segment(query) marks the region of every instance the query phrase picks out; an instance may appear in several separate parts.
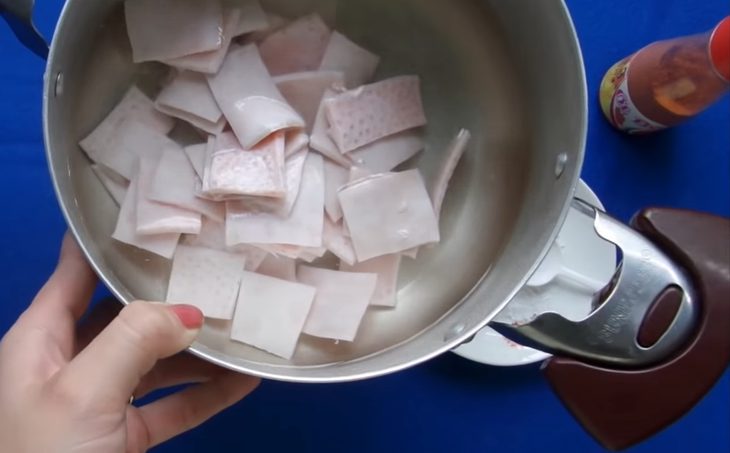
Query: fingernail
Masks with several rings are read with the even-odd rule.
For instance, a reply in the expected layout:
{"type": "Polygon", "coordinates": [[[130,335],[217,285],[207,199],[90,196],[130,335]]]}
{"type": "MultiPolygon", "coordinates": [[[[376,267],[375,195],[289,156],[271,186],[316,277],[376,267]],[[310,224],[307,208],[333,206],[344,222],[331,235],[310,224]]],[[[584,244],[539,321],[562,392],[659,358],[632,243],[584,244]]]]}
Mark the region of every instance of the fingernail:
{"type": "Polygon", "coordinates": [[[188,305],[176,305],[172,307],[173,312],[177,315],[183,325],[190,330],[196,330],[202,327],[204,321],[204,317],[201,311],[196,307],[188,305]]]}

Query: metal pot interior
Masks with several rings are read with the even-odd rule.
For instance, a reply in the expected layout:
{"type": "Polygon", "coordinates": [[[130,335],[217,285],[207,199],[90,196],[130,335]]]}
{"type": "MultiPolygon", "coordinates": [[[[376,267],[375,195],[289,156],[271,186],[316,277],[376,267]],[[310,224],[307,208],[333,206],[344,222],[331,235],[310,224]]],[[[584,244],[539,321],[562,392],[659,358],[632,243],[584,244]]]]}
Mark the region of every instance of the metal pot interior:
{"type": "MultiPolygon", "coordinates": [[[[409,165],[418,166],[427,179],[433,174],[446,145],[462,126],[470,130],[474,138],[449,191],[442,221],[442,244],[422,253],[417,262],[406,260],[400,279],[399,306],[394,310],[370,310],[355,343],[348,344],[305,338],[291,363],[228,340],[228,324],[209,322],[191,351],[209,360],[240,371],[283,380],[328,382],[372,377],[409,366],[447,350],[468,338],[496,314],[521,286],[554,240],[581,169],[586,128],[585,85],[581,58],[570,19],[563,3],[557,0],[530,2],[529,8],[510,0],[430,0],[350,0],[338,2],[337,29],[383,57],[377,78],[401,74],[418,74],[422,77],[425,105],[429,119],[427,152],[409,165]]],[[[48,156],[57,191],[69,224],[103,281],[122,300],[164,300],[170,264],[111,240],[118,209],[90,170],[89,162],[76,143],[96,126],[131,84],[136,84],[153,97],[165,78],[165,68],[157,64],[133,65],[120,0],[68,0],[57,30],[46,76],[45,121],[48,156]]],[[[331,1],[263,1],[276,12],[287,13],[288,8],[331,1]]],[[[184,131],[176,131],[179,140],[192,140],[184,131]]]]}

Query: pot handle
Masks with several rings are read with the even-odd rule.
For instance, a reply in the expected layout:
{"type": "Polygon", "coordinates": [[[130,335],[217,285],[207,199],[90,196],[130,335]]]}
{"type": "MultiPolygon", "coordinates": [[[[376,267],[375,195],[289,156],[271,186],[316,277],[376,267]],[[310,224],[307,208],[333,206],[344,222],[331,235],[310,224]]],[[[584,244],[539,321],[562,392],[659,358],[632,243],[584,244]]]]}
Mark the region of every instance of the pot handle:
{"type": "Polygon", "coordinates": [[[619,246],[624,253],[623,262],[611,283],[597,296],[595,312],[581,322],[571,322],[554,313],[546,313],[523,325],[491,324],[493,328],[514,341],[552,353],[555,357],[544,362],[542,370],[558,397],[590,434],[607,449],[621,450],[647,439],[683,416],[712,388],[730,362],[730,219],[695,212],[666,209],[648,209],[638,214],[632,221],[633,230],[596,209],[577,201],[595,216],[594,226],[599,235],[619,246]]]}
{"type": "Polygon", "coordinates": [[[638,232],[595,207],[577,199],[573,201],[573,208],[593,219],[593,226],[598,236],[616,245],[623,254],[620,266],[610,284],[594,298],[594,311],[583,320],[575,322],[555,313],[544,313],[526,323],[515,325],[493,322],[492,327],[514,341],[549,353],[557,357],[569,357],[582,361],[612,368],[629,369],[643,369],[666,361],[685,345],[694,332],[699,320],[699,303],[691,278],[660,247],[638,232]]]}
{"type": "Polygon", "coordinates": [[[32,16],[34,7],[34,0],[0,0],[0,14],[7,22],[17,38],[24,46],[43,59],[47,59],[49,50],[47,43],[34,24],[32,16]]]}
{"type": "MultiPolygon", "coordinates": [[[[591,435],[608,449],[615,450],[625,449],[650,437],[679,419],[696,405],[718,380],[730,362],[730,219],[686,211],[666,209],[647,209],[632,219],[632,226],[682,268],[690,280],[698,310],[696,323],[690,336],[677,351],[664,361],[639,369],[622,369],[570,358],[556,357],[544,362],[543,372],[560,399],[591,435]]],[[[671,328],[679,294],[664,291],[648,311],[636,341],[654,341],[671,328]]]]}

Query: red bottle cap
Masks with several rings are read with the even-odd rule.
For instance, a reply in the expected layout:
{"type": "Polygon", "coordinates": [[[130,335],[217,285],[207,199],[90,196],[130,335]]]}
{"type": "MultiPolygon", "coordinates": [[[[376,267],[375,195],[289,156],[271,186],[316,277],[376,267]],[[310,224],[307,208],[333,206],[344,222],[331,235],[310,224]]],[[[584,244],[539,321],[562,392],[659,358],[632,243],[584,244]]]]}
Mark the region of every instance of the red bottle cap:
{"type": "Polygon", "coordinates": [[[713,64],[718,73],[727,81],[730,82],[730,15],[720,22],[712,34],[710,41],[710,55],[713,64]]]}

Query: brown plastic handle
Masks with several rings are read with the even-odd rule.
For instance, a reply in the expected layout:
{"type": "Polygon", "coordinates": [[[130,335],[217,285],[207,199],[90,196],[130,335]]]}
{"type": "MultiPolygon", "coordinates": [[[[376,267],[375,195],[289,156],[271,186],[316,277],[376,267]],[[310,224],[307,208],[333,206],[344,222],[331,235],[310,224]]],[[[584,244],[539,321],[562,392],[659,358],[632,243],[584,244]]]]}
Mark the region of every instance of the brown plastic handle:
{"type": "MultiPolygon", "coordinates": [[[[554,358],[547,361],[543,367],[543,372],[557,395],[582,425],[597,441],[610,450],[622,450],[643,441],[675,422],[693,408],[715,384],[730,362],[730,219],[695,212],[665,209],[647,209],[633,219],[632,226],[653,242],[686,271],[692,280],[699,300],[701,313],[697,331],[686,347],[667,362],[644,370],[614,370],[586,364],[571,359],[554,358]]],[[[658,308],[657,315],[648,317],[648,325],[642,328],[648,337],[654,337],[665,328],[667,316],[658,308]]],[[[669,305],[676,296],[669,291],[662,296],[667,300],[657,305],[669,305]]]]}

